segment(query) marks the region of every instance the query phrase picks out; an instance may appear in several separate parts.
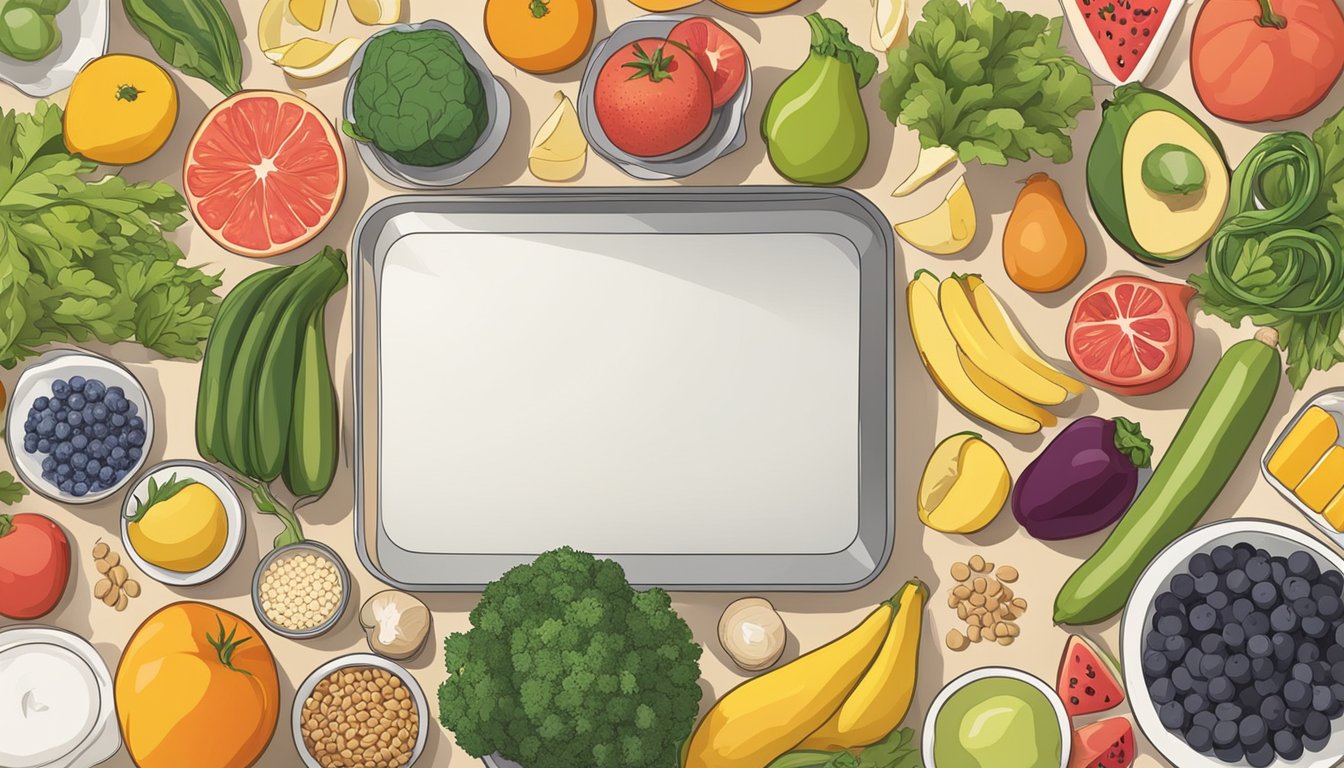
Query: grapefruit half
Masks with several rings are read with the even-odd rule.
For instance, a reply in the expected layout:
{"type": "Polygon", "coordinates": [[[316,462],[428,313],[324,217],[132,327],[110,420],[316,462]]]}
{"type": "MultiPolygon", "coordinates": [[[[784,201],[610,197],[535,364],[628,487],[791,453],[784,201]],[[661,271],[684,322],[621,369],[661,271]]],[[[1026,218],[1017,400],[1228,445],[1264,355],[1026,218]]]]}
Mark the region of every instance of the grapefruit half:
{"type": "Polygon", "coordinates": [[[1118,276],[1100,282],[1087,290],[1075,303],[1067,331],[1066,346],[1070,358],[1080,370],[1120,394],[1139,395],[1157,392],[1173,383],[1187,368],[1193,348],[1193,331],[1186,308],[1195,291],[1188,285],[1160,282],[1132,276],[1118,276]]]}
{"type": "Polygon", "coordinates": [[[203,120],[188,147],[184,172],[184,191],[195,220],[221,246],[240,255],[263,258],[283,253],[307,243],[331,221],[339,206],[346,187],[346,159],[332,124],[310,103],[287,93],[254,90],[241,92],[218,104],[203,120]]]}

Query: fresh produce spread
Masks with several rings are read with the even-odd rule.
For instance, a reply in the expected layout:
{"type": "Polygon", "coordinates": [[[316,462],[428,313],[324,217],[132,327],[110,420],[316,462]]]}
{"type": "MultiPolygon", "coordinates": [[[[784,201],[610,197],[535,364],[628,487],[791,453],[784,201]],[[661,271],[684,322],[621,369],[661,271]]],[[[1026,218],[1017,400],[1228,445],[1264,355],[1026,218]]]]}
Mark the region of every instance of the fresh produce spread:
{"type": "Polygon", "coordinates": [[[0,471],[0,768],[410,768],[1086,768],[1334,765],[1344,760],[1344,92],[1344,9],[1339,0],[878,0],[481,0],[470,7],[412,0],[0,0],[0,430],[8,463],[0,471]]]}

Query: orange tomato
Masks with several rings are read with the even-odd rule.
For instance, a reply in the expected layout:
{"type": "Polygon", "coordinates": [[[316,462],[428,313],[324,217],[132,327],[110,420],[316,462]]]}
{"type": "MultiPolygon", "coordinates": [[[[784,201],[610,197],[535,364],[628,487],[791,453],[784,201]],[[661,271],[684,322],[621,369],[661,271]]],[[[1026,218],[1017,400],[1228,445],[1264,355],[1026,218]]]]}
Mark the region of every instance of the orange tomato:
{"type": "Polygon", "coordinates": [[[229,612],[198,602],[181,602],[167,606],[148,618],[131,638],[122,657],[115,681],[115,702],[121,731],[131,757],[138,768],[247,768],[255,763],[268,745],[276,727],[279,708],[279,688],[274,658],[260,633],[245,620],[229,612]]]}
{"type": "Polygon", "coordinates": [[[484,19],[486,34],[493,48],[504,58],[519,69],[536,74],[552,73],[568,68],[582,59],[592,42],[595,31],[595,0],[487,0],[484,19]]]}

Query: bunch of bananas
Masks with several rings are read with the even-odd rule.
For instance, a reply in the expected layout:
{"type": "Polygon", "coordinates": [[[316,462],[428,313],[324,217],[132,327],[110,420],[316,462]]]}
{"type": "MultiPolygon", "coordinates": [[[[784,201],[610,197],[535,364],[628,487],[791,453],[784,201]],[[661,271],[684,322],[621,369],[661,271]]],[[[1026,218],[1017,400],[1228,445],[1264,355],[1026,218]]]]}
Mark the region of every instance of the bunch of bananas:
{"type": "Polygon", "coordinates": [[[775,670],[740,685],[721,698],[699,724],[686,750],[684,768],[761,768],[790,751],[825,751],[861,748],[881,741],[899,726],[911,704],[916,682],[919,642],[928,589],[920,580],[912,579],[849,633],[775,670]]]}
{"type": "Polygon", "coordinates": [[[1011,433],[1032,434],[1057,423],[1056,417],[1042,406],[1059,404],[1085,391],[1085,384],[1064,374],[1038,354],[1006,316],[998,299],[978,275],[953,276],[941,281],[926,270],[920,270],[907,288],[909,320],[915,343],[926,369],[947,398],[973,416],[1011,433]]]}
{"type": "Polygon", "coordinates": [[[298,266],[272,268],[247,277],[223,300],[205,352],[198,394],[196,443],[202,458],[223,464],[242,478],[264,484],[280,478],[296,497],[320,496],[330,487],[336,470],[339,417],[335,391],[327,357],[325,310],[328,301],[347,281],[345,253],[339,249],[326,248],[298,266]]]}

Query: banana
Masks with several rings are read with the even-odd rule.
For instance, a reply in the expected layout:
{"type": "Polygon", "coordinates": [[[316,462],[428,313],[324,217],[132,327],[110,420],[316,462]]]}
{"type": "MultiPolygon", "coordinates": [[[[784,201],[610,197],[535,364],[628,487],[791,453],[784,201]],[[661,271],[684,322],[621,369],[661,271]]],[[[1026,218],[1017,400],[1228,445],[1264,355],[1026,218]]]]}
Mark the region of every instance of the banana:
{"type": "Polygon", "coordinates": [[[262,477],[257,459],[257,436],[252,428],[258,383],[265,354],[278,327],[279,319],[288,307],[297,300],[319,261],[314,258],[300,264],[272,291],[267,295],[249,321],[247,329],[238,347],[236,359],[230,372],[225,387],[223,443],[228,454],[233,460],[232,468],[244,476],[259,480],[274,479],[262,477]]]}
{"type": "Polygon", "coordinates": [[[963,369],[974,384],[989,396],[1010,409],[1038,422],[1044,427],[1054,427],[1057,423],[1057,416],[1023,397],[975,365],[963,351],[958,348],[958,357],[963,369]]]}
{"type": "Polygon", "coordinates": [[[1037,373],[1054,382],[1074,395],[1080,395],[1087,389],[1084,383],[1061,372],[1037,353],[1008,317],[997,297],[977,274],[964,277],[966,288],[970,294],[977,313],[994,340],[1012,355],[1037,373]]]}
{"type": "Polygon", "coordinates": [[[928,590],[921,580],[913,579],[904,585],[893,600],[896,604],[896,612],[885,641],[871,667],[840,708],[827,722],[803,741],[797,748],[804,750],[836,750],[871,745],[885,738],[900,725],[909,709],[914,694],[924,607],[928,596],[928,590]]]}
{"type": "Polygon", "coordinates": [[[894,616],[893,600],[882,603],[854,629],[839,638],[775,670],[741,684],[720,699],[697,726],[686,752],[684,768],[762,768],[797,745],[801,734],[811,733],[828,720],[854,689],[879,652],[894,616]]]}
{"type": "Polygon", "coordinates": [[[234,462],[223,442],[225,387],[237,358],[238,348],[262,300],[292,271],[292,267],[278,267],[254,274],[245,279],[228,294],[222,302],[205,350],[198,389],[196,437],[199,454],[207,461],[217,461],[234,468],[234,462]]]}
{"type": "MultiPolygon", "coordinates": [[[[336,470],[339,420],[336,396],[328,361],[325,324],[326,301],[310,317],[304,335],[293,392],[293,404],[282,477],[286,485],[297,497],[320,496],[330,487],[336,470]]],[[[336,289],[345,282],[344,277],[336,289]]]]}
{"type": "Polygon", "coordinates": [[[955,404],[972,415],[1008,432],[1033,435],[1041,429],[1041,422],[1013,410],[991,397],[975,385],[961,366],[956,341],[948,327],[939,304],[937,279],[929,272],[921,269],[907,288],[907,302],[911,331],[922,360],[930,375],[943,393],[955,404]]]}
{"type": "Polygon", "coordinates": [[[325,248],[315,257],[317,265],[303,276],[296,276],[296,296],[281,312],[262,359],[255,385],[255,394],[251,415],[255,449],[253,456],[257,478],[269,481],[279,476],[284,465],[289,442],[300,357],[312,316],[323,309],[332,293],[345,283],[346,276],[344,254],[331,248],[325,248]]]}
{"type": "Polygon", "coordinates": [[[961,280],[954,276],[942,281],[939,294],[940,305],[948,327],[960,348],[975,365],[1011,389],[1031,401],[1045,405],[1058,405],[1070,397],[1068,390],[1038,373],[1009,352],[994,339],[976,312],[961,280]]]}

